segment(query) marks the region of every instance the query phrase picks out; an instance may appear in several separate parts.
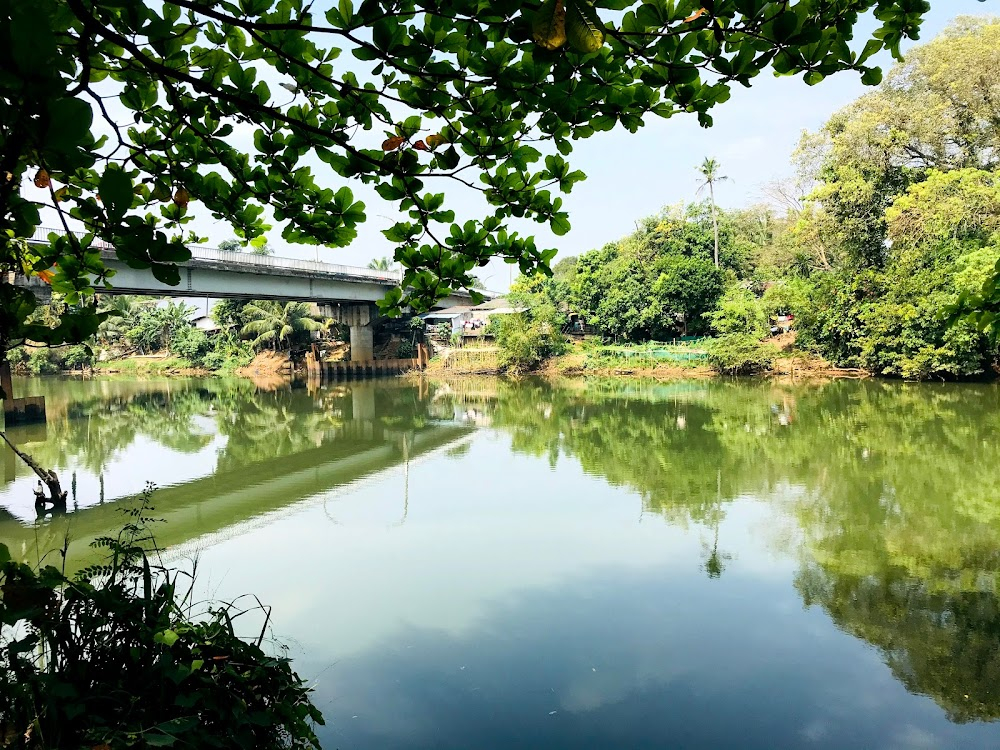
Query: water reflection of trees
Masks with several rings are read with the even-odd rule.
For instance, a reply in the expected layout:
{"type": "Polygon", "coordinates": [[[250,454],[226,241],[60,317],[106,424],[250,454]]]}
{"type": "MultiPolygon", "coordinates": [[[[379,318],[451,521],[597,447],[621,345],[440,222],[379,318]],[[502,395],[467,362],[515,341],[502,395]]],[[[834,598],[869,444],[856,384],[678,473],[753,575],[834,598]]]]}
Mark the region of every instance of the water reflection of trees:
{"type": "Polygon", "coordinates": [[[207,447],[218,435],[223,437],[217,458],[217,471],[233,470],[313,449],[332,441],[357,440],[359,434],[347,428],[361,421],[368,425],[367,439],[381,439],[387,432],[405,433],[424,428],[429,422],[426,403],[422,402],[417,389],[361,384],[328,387],[314,391],[291,386],[261,391],[253,382],[241,379],[158,381],[62,381],[46,395],[54,413],[45,430],[45,441],[31,444],[30,452],[45,465],[59,470],[71,465],[99,474],[141,437],[180,453],[195,453],[207,447]],[[362,418],[354,414],[355,391],[376,390],[367,394],[378,409],[362,418]]]}
{"type": "MultiPolygon", "coordinates": [[[[647,385],[600,383],[556,389],[537,383],[513,387],[501,384],[487,408],[495,425],[510,433],[514,449],[556,461],[565,455],[577,460],[586,471],[638,492],[647,511],[659,513],[674,522],[694,521],[716,530],[728,504],[742,494],[768,498],[798,527],[802,566],[796,582],[805,604],[822,606],[842,629],[875,645],[898,678],[912,691],[929,695],[956,721],[1000,719],[1000,610],[997,587],[1000,570],[1000,448],[995,429],[999,390],[993,385],[944,386],[841,382],[803,387],[713,382],[647,385]]],[[[704,569],[712,576],[720,574],[725,539],[705,551],[704,569]]]]}

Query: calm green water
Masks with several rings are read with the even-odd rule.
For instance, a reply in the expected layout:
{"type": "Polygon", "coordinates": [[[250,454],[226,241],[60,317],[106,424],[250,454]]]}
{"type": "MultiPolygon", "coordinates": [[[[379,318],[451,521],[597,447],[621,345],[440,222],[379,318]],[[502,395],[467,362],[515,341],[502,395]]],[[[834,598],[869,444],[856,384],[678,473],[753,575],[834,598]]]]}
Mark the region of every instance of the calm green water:
{"type": "Polygon", "coordinates": [[[6,454],[0,496],[0,538],[26,559],[36,556],[70,530],[72,564],[88,561],[87,541],[114,528],[121,501],[153,480],[160,538],[178,565],[197,556],[204,590],[224,599],[252,591],[274,607],[275,635],[288,644],[298,670],[315,681],[326,748],[559,748],[995,748],[1000,746],[1000,439],[1000,388],[994,385],[916,385],[844,382],[796,387],[762,383],[573,381],[563,386],[478,380],[418,386],[389,381],[336,387],[259,389],[248,381],[43,381],[16,384],[47,397],[51,420],[45,431],[14,431],[26,449],[76,487],[68,516],[34,522],[30,476],[6,454]]]}

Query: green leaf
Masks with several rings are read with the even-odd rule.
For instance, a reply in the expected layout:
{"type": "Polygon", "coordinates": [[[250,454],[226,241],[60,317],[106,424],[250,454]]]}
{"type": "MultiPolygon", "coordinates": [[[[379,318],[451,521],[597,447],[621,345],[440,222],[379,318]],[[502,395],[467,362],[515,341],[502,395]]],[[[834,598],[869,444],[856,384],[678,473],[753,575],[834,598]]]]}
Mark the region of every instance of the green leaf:
{"type": "Polygon", "coordinates": [[[861,80],[864,85],[873,86],[879,85],[882,82],[883,76],[881,69],[876,67],[867,69],[863,74],[861,80]]]}
{"type": "Polygon", "coordinates": [[[175,631],[168,629],[154,634],[154,641],[165,645],[169,647],[173,646],[179,639],[178,635],[175,631]]]}
{"type": "Polygon", "coordinates": [[[562,236],[566,234],[570,231],[571,227],[568,217],[564,214],[557,214],[550,218],[550,227],[554,234],[558,236],[562,236]]]}
{"type": "Polygon", "coordinates": [[[170,286],[176,286],[180,284],[180,276],[179,269],[173,265],[166,265],[157,263],[150,266],[151,271],[154,277],[160,282],[170,286]]]}
{"type": "Polygon", "coordinates": [[[61,98],[50,101],[48,105],[49,120],[45,136],[45,146],[47,150],[58,153],[68,153],[79,146],[89,133],[93,119],[93,112],[89,103],[81,99],[71,98],[61,98]]]}
{"type": "Polygon", "coordinates": [[[131,206],[134,195],[132,182],[129,176],[116,165],[109,165],[102,176],[99,185],[100,197],[106,208],[109,218],[114,222],[120,221],[131,206]]]}
{"type": "Polygon", "coordinates": [[[568,0],[569,4],[566,20],[566,35],[571,46],[578,51],[586,53],[595,52],[603,46],[605,37],[603,24],[588,0],[568,0]]]}
{"type": "Polygon", "coordinates": [[[776,42],[783,42],[790,38],[798,30],[799,24],[798,18],[794,10],[785,8],[787,9],[781,11],[771,23],[771,34],[776,42]]]}
{"type": "Polygon", "coordinates": [[[143,740],[146,745],[154,747],[168,747],[172,746],[177,742],[176,738],[170,735],[155,731],[151,731],[143,734],[143,740]]]}

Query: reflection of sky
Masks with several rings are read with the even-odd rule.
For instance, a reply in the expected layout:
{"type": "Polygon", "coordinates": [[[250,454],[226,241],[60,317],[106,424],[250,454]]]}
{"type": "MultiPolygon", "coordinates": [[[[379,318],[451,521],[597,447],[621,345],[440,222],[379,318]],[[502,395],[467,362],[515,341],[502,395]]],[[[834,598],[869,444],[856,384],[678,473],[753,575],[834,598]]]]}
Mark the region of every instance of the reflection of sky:
{"type": "Polygon", "coordinates": [[[731,557],[720,580],[709,580],[703,569],[713,532],[697,525],[683,530],[641,510],[637,495],[582,473],[574,460],[547,461],[510,453],[508,437],[482,429],[464,454],[442,452],[351,491],[313,499],[296,512],[200,552],[201,581],[212,594],[225,598],[252,591],[271,606],[278,637],[291,644],[297,670],[316,682],[317,702],[327,717],[323,746],[347,748],[847,748],[992,748],[1000,744],[1000,725],[953,725],[930,699],[908,694],[871,647],[839,631],[819,608],[804,610],[792,583],[798,561],[775,554],[774,538],[788,525],[775,504],[744,498],[725,506],[718,549],[731,557]]]}
{"type": "MultiPolygon", "coordinates": [[[[182,483],[213,474],[216,467],[217,455],[225,446],[227,438],[218,434],[214,420],[207,417],[195,417],[192,421],[194,432],[213,436],[205,447],[193,452],[181,452],[167,447],[147,436],[139,434],[126,450],[116,452],[103,468],[104,498],[110,500],[132,496],[142,492],[148,482],[164,487],[182,483]]],[[[26,466],[16,463],[16,479],[0,484],[0,505],[22,520],[29,521],[34,520],[33,491],[38,479],[26,466]]],[[[78,507],[82,508],[98,504],[101,496],[100,475],[86,468],[84,456],[67,456],[65,463],[57,472],[64,490],[70,492],[69,502],[72,507],[71,482],[76,473],[78,507]]],[[[29,445],[24,448],[30,453],[32,449],[29,445]]]]}

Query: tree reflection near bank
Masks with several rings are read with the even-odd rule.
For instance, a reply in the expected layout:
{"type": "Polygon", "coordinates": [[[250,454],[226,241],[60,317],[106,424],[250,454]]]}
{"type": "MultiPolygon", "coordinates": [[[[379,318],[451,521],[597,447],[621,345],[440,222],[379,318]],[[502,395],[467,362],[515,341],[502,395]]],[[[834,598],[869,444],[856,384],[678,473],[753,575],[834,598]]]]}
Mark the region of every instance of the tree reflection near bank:
{"type": "Polygon", "coordinates": [[[806,606],[821,606],[841,629],[874,645],[898,679],[912,692],[930,695],[955,722],[1000,719],[1000,607],[997,588],[1000,569],[1000,451],[995,428],[1000,390],[994,385],[913,385],[879,382],[840,382],[792,386],[761,382],[649,383],[600,381],[553,387],[544,383],[494,383],[491,399],[455,393],[453,398],[486,411],[493,426],[509,433],[513,450],[556,461],[575,459],[586,472],[637,492],[646,511],[675,524],[701,523],[713,535],[701,565],[709,577],[725,575],[726,561],[718,536],[721,521],[732,502],[744,496],[771,502],[795,528],[795,554],[802,560],[795,584],[806,606]]]}

